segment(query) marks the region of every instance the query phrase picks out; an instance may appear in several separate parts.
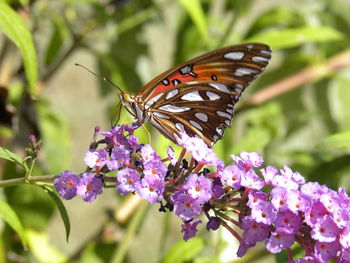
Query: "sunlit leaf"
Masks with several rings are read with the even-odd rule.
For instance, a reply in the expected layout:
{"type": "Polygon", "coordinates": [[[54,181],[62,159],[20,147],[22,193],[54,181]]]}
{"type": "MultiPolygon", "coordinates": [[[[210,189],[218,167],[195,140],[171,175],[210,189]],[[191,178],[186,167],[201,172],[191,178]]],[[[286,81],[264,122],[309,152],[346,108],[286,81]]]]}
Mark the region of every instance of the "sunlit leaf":
{"type": "Polygon", "coordinates": [[[23,161],[21,157],[20,157],[16,154],[5,148],[1,147],[0,148],[0,158],[2,158],[13,162],[19,165],[24,168],[24,169],[27,173],[28,169],[27,164],[23,161]]]}
{"type": "Polygon", "coordinates": [[[248,41],[265,43],[271,46],[271,48],[276,49],[288,48],[298,46],[305,43],[316,42],[325,42],[339,40],[343,38],[342,34],[335,29],[331,27],[326,26],[318,27],[304,26],[299,28],[287,29],[275,29],[269,30],[264,33],[251,38],[246,41],[248,41]]]}
{"type": "Polygon", "coordinates": [[[33,254],[38,262],[41,263],[45,263],[54,262],[61,263],[68,262],[68,258],[60,251],[57,248],[50,244],[49,238],[47,233],[45,232],[40,232],[32,230],[27,230],[26,233],[26,237],[27,237],[30,250],[33,254]]]}
{"type": "Polygon", "coordinates": [[[81,262],[88,263],[101,263],[105,262],[98,256],[96,249],[96,244],[94,243],[88,243],[84,248],[81,254],[81,262]]]}
{"type": "Polygon", "coordinates": [[[188,262],[195,258],[198,253],[204,248],[204,243],[202,239],[195,237],[197,238],[192,238],[186,242],[180,241],[175,244],[166,254],[162,260],[159,262],[164,263],[175,263],[188,262]]]}
{"type": "Polygon", "coordinates": [[[318,148],[324,150],[344,150],[349,153],[350,151],[350,132],[348,131],[346,132],[345,132],[334,134],[326,138],[319,144],[318,148]]]}
{"type": "Polygon", "coordinates": [[[13,209],[8,204],[8,203],[0,199],[0,216],[5,222],[9,224],[9,225],[18,235],[19,236],[24,247],[27,247],[27,241],[24,230],[23,226],[17,215],[13,209]]]}
{"type": "Polygon", "coordinates": [[[29,85],[29,90],[31,94],[35,93],[36,84],[38,73],[36,53],[34,45],[31,34],[23,21],[19,15],[9,6],[4,2],[0,1],[0,30],[19,48],[23,58],[24,67],[26,75],[29,85]]]}
{"type": "Polygon", "coordinates": [[[187,11],[193,22],[196,26],[202,37],[206,43],[208,40],[208,34],[207,23],[205,15],[200,1],[198,0],[190,0],[192,1],[186,0],[178,0],[178,1],[184,8],[187,11]]]}

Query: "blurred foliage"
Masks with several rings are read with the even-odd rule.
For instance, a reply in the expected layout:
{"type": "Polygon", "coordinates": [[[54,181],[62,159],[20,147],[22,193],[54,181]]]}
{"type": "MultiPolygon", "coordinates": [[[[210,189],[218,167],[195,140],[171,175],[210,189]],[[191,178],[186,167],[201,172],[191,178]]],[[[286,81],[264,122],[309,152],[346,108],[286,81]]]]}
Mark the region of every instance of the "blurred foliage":
{"type": "MultiPolygon", "coordinates": [[[[79,60],[85,53],[95,61],[97,74],[108,77],[125,91],[136,92],[149,80],[172,65],[213,49],[246,41],[262,41],[273,48],[273,58],[265,73],[245,92],[232,126],[215,148],[218,155],[229,164],[230,154],[242,151],[257,151],[263,155],[267,163],[278,166],[289,165],[310,180],[336,188],[341,186],[350,189],[350,109],[350,66],[350,56],[345,57],[344,63],[331,63],[330,58],[347,52],[350,47],[350,3],[344,0],[271,1],[255,0],[177,0],[63,0],[59,1],[41,0],[1,0],[0,6],[0,145],[10,149],[19,155],[13,155],[0,148],[0,155],[7,160],[0,163],[1,179],[9,179],[23,176],[25,166],[20,158],[31,134],[43,139],[43,149],[33,175],[56,174],[63,170],[78,166],[75,161],[82,163],[83,150],[79,150],[80,145],[88,147],[93,127],[84,132],[88,119],[101,120],[105,130],[116,107],[115,92],[110,85],[67,63],[72,58],[79,60]],[[312,69],[300,76],[301,82],[288,90],[280,83],[281,94],[277,97],[271,96],[262,103],[253,104],[248,100],[254,93],[297,74],[306,69],[312,69]],[[108,105],[104,111],[97,111],[97,102],[89,103],[89,92],[86,88],[77,93],[80,84],[95,82],[99,100],[108,105]],[[60,72],[67,68],[75,73],[59,78],[60,72]],[[82,110],[78,108],[79,102],[85,103],[82,110]]],[[[109,199],[110,207],[99,205],[99,212],[81,212],[81,200],[68,210],[68,216],[78,215],[77,226],[85,221],[96,231],[92,234],[77,233],[73,225],[70,243],[62,246],[65,236],[52,234],[64,231],[64,225],[55,223],[57,206],[64,206],[37,186],[21,185],[1,189],[0,215],[8,224],[1,225],[0,258],[12,262],[229,262],[235,257],[235,251],[225,252],[228,243],[221,239],[222,231],[212,239],[212,234],[202,230],[198,237],[186,243],[179,241],[181,234],[170,235],[180,231],[180,221],[172,222],[173,218],[141,207],[127,222],[121,223],[113,216],[115,208],[109,199]],[[105,214],[104,221],[98,222],[95,216],[105,214]],[[28,250],[24,250],[21,242],[28,243],[28,250]]],[[[247,262],[255,252],[254,262],[284,262],[286,257],[282,254],[277,257],[268,256],[263,249],[254,251],[238,262],[247,262]]],[[[163,154],[170,142],[146,125],[152,136],[152,146],[163,154]]],[[[143,131],[137,131],[144,141],[148,143],[148,134],[143,131]]],[[[123,111],[121,120],[127,121],[131,118],[123,111]]]]}

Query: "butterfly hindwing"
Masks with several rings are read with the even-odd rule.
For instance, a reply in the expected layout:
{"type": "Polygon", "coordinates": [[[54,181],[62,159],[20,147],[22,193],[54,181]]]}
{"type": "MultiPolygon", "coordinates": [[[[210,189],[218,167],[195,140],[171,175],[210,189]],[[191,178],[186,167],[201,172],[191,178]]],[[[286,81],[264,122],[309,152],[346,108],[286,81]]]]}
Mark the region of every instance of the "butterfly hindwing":
{"type": "MultiPolygon", "coordinates": [[[[224,84],[214,83],[203,82],[189,85],[187,83],[179,84],[171,89],[166,93],[149,108],[149,112],[151,117],[151,122],[156,128],[163,127],[160,131],[167,137],[176,142],[176,137],[182,129],[190,136],[198,135],[210,146],[222,137],[224,129],[229,126],[233,115],[234,99],[228,89],[226,93],[218,89],[218,85],[224,84]]],[[[223,89],[223,85],[219,88],[223,89]]]]}

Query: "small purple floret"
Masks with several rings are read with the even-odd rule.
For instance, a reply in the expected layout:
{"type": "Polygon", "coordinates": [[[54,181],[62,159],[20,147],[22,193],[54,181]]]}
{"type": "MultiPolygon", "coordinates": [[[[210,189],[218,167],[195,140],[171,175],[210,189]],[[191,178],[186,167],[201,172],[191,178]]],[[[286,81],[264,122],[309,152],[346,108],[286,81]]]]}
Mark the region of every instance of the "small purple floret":
{"type": "Polygon", "coordinates": [[[187,190],[187,193],[193,198],[198,200],[198,202],[202,204],[208,201],[209,201],[212,196],[212,182],[210,179],[203,176],[199,176],[196,174],[191,174],[187,179],[183,187],[184,190],[187,190]]]}
{"type": "Polygon", "coordinates": [[[117,175],[116,189],[118,190],[121,195],[126,195],[131,192],[133,192],[136,190],[136,186],[140,179],[140,175],[133,169],[129,168],[125,168],[121,170],[120,170],[117,175]]]}
{"type": "Polygon", "coordinates": [[[106,164],[108,156],[108,154],[106,150],[102,149],[97,149],[99,150],[90,150],[85,153],[84,161],[87,166],[91,168],[94,168],[101,167],[106,164]]]}
{"type": "Polygon", "coordinates": [[[195,236],[198,230],[196,229],[198,224],[202,223],[202,221],[200,220],[196,220],[186,223],[182,224],[182,228],[181,232],[183,233],[183,239],[186,241],[191,238],[195,236]]]}
{"type": "Polygon", "coordinates": [[[180,192],[175,192],[171,197],[171,198],[174,203],[174,213],[178,216],[184,221],[188,221],[199,215],[201,211],[201,208],[199,203],[197,199],[192,198],[189,194],[180,192]]]}
{"type": "Polygon", "coordinates": [[[61,173],[54,181],[54,187],[61,197],[67,200],[71,199],[76,196],[77,192],[77,187],[80,181],[80,177],[77,175],[68,170],[66,170],[61,173]]]}
{"type": "Polygon", "coordinates": [[[150,204],[154,204],[161,201],[163,198],[163,194],[162,196],[165,187],[164,186],[164,180],[157,175],[153,175],[149,174],[145,175],[143,179],[136,185],[136,189],[141,198],[147,200],[150,204]]]}
{"type": "Polygon", "coordinates": [[[84,201],[88,202],[92,202],[97,196],[98,195],[102,193],[102,188],[103,184],[101,178],[95,176],[95,174],[91,173],[84,173],[81,177],[80,181],[77,188],[77,193],[82,197],[84,201]]]}
{"type": "Polygon", "coordinates": [[[122,147],[116,147],[112,150],[111,157],[106,163],[107,166],[110,171],[117,170],[124,166],[126,164],[130,162],[130,153],[126,148],[121,146],[122,147]]]}

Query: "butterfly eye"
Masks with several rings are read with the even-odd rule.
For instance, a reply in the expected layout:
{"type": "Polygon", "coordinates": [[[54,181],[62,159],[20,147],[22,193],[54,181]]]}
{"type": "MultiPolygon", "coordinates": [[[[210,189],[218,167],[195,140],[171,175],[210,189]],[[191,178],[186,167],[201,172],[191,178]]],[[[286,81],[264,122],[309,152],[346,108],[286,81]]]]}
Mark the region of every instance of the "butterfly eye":
{"type": "Polygon", "coordinates": [[[223,48],[210,52],[174,67],[163,73],[149,82],[136,96],[125,93],[121,95],[121,100],[130,105],[132,113],[141,123],[149,119],[152,125],[159,130],[162,134],[175,143],[181,131],[185,131],[189,136],[199,135],[211,148],[222,137],[225,129],[230,126],[234,111],[234,106],[247,86],[265,69],[271,57],[271,50],[267,45],[258,43],[250,43],[223,48]]]}

